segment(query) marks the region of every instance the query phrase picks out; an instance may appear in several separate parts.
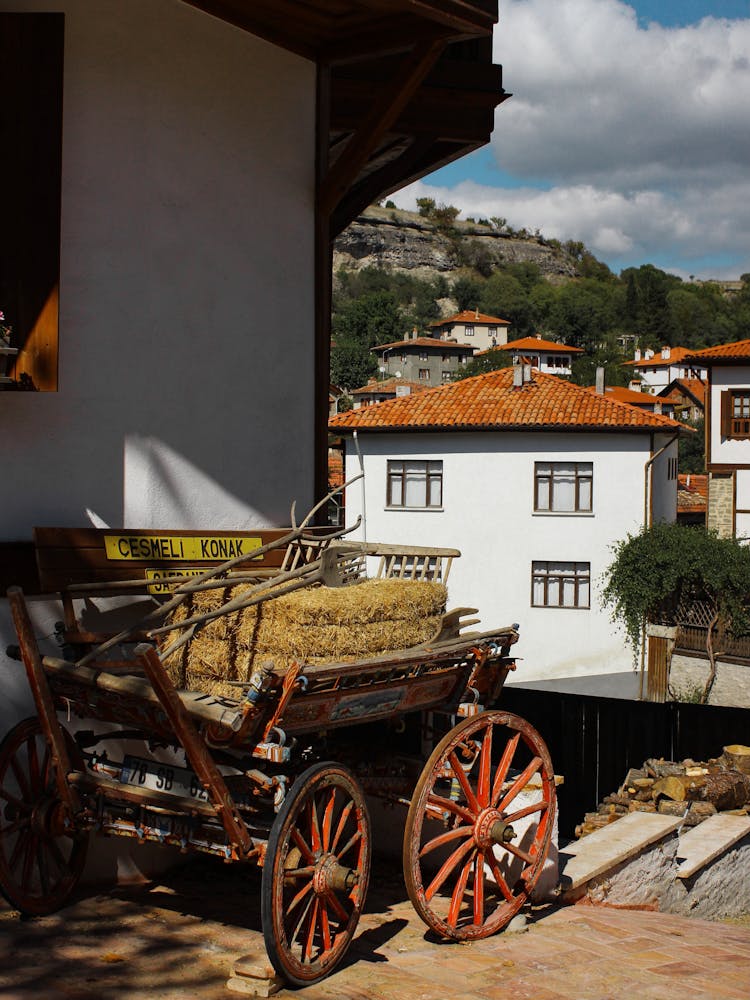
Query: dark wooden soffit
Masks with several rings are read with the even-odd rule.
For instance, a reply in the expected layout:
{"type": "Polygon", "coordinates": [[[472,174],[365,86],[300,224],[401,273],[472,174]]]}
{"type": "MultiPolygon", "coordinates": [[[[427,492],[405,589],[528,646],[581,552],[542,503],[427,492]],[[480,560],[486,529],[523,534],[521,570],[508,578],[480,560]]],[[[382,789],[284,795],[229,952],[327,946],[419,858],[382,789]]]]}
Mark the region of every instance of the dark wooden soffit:
{"type": "Polygon", "coordinates": [[[330,221],[332,239],[368,204],[490,141],[496,106],[510,96],[503,91],[501,67],[492,64],[492,30],[497,17],[497,0],[436,0],[430,3],[425,0],[184,0],[189,4],[313,61],[326,72],[329,107],[327,117],[328,151],[326,168],[319,170],[318,205],[330,221]]]}

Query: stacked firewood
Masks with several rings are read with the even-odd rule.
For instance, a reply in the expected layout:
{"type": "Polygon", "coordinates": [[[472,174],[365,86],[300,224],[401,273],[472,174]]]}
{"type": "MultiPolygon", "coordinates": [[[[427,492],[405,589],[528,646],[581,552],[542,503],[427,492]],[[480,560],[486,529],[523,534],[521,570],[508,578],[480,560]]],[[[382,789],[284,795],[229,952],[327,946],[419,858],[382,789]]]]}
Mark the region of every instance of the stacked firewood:
{"type": "Polygon", "coordinates": [[[632,812],[656,812],[683,818],[685,827],[695,826],[715,813],[726,811],[745,814],[750,812],[750,748],[737,745],[725,748],[721,756],[700,763],[688,758],[680,762],[649,758],[640,768],[631,768],[617,791],[605,796],[595,812],[586,813],[583,822],[576,827],[575,834],[579,838],[605,826],[632,812]]]}

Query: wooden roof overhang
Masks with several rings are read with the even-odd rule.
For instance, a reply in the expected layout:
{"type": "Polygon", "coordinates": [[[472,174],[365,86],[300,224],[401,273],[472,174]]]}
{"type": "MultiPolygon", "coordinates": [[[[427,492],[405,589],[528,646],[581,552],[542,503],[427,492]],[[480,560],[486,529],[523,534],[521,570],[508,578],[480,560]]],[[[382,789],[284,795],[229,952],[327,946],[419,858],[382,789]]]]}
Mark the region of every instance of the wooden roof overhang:
{"type": "Polygon", "coordinates": [[[502,89],[502,67],[492,64],[492,30],[497,17],[497,0],[239,0],[183,0],[196,7],[312,61],[318,66],[318,208],[328,219],[331,239],[345,228],[368,204],[488,142],[493,128],[495,107],[509,96],[502,89]]]}
{"type": "Polygon", "coordinates": [[[371,203],[490,141],[496,107],[509,96],[502,90],[502,67],[492,64],[492,31],[497,18],[498,0],[258,0],[182,0],[191,5],[315,63],[317,70],[316,120],[315,303],[315,493],[320,498],[327,492],[327,434],[330,345],[332,243],[335,237],[371,203]]]}

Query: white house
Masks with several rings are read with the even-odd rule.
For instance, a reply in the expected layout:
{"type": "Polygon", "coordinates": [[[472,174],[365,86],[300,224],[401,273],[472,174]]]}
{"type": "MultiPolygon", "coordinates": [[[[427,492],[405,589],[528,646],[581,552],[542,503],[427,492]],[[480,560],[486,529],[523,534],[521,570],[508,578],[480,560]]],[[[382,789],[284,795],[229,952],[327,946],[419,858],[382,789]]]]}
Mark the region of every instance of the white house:
{"type": "Polygon", "coordinates": [[[657,355],[651,348],[634,350],[634,361],[623,362],[634,371],[631,388],[639,388],[657,394],[664,389],[675,379],[693,379],[706,380],[706,367],[695,361],[687,359],[695,357],[695,353],[685,348],[677,346],[672,347],[664,346],[657,355]]]}
{"type": "MultiPolygon", "coordinates": [[[[0,307],[12,328],[13,380],[0,386],[0,594],[13,583],[35,591],[33,526],[216,529],[253,529],[286,525],[292,499],[302,511],[326,492],[332,238],[371,201],[488,141],[502,93],[500,67],[491,64],[496,2],[467,3],[327,0],[95,0],[0,0],[0,41],[4,70],[0,199],[4,230],[0,256],[0,307]],[[444,100],[455,89],[462,101],[444,100]]],[[[6,605],[0,601],[0,734],[31,706],[23,670],[3,655],[13,636],[6,605]]],[[[38,634],[49,637],[60,610],[39,595],[32,607],[38,634]]]]}
{"type": "Polygon", "coordinates": [[[632,682],[632,654],[600,603],[600,577],[611,560],[611,545],[652,520],[673,521],[676,516],[678,423],[666,417],[636,409],[549,375],[519,365],[335,417],[330,428],[345,439],[347,479],[363,469],[364,478],[347,489],[346,523],[362,518],[359,536],[375,541],[458,547],[462,553],[450,572],[450,605],[476,607],[486,628],[516,622],[521,625],[519,682],[541,681],[562,687],[565,679],[585,679],[585,690],[613,690],[622,678],[632,682]]]}
{"type": "Polygon", "coordinates": [[[538,335],[517,339],[497,348],[511,355],[514,364],[529,364],[534,368],[540,371],[560,376],[570,376],[572,371],[571,364],[574,357],[585,353],[583,349],[574,347],[544,339],[538,335]]]}
{"type": "Polygon", "coordinates": [[[476,310],[465,310],[430,324],[432,335],[443,340],[454,340],[460,343],[470,343],[477,351],[507,344],[510,321],[482,313],[476,310]]]}
{"type": "Polygon", "coordinates": [[[750,339],[696,351],[689,360],[706,367],[708,371],[705,414],[706,468],[709,476],[707,504],[706,525],[721,535],[750,539],[750,339]]]}

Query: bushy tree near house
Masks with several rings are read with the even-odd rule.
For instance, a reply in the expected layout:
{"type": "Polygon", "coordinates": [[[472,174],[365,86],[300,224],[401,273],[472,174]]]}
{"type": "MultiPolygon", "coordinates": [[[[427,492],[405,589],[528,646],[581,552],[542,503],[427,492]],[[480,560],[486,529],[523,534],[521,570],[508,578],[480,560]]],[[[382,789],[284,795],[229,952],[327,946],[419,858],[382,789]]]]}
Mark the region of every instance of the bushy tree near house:
{"type": "Polygon", "coordinates": [[[678,608],[696,601],[707,603],[714,613],[707,631],[707,653],[712,667],[700,702],[707,701],[716,674],[713,646],[713,628],[718,628],[718,634],[744,634],[750,626],[747,603],[750,592],[750,549],[733,538],[722,538],[700,527],[660,523],[628,537],[614,546],[614,558],[604,575],[603,601],[611,610],[613,620],[621,624],[635,653],[639,647],[642,631],[648,622],[676,624],[678,608]]]}

